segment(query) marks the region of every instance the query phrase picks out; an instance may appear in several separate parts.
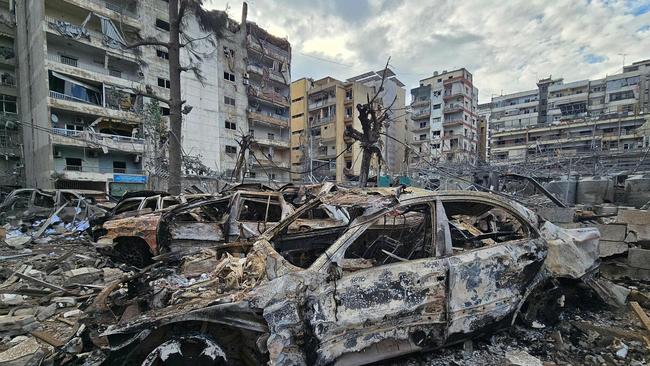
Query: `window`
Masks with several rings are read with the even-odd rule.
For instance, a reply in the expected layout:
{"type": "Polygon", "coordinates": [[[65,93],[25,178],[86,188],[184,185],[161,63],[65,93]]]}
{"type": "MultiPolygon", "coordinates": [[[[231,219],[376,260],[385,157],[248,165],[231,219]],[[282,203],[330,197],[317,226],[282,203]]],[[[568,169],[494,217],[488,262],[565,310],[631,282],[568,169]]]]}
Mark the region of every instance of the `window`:
{"type": "Polygon", "coordinates": [[[440,130],[437,130],[433,131],[433,136],[440,136],[441,132],[440,130]]]}
{"type": "Polygon", "coordinates": [[[419,135],[419,140],[426,140],[427,136],[426,134],[423,134],[419,135]]]}
{"type": "Polygon", "coordinates": [[[292,104],[293,102],[297,102],[302,100],[305,98],[303,97],[297,97],[299,98],[297,98],[291,100],[292,104]]]}
{"type": "Polygon", "coordinates": [[[165,51],[161,50],[156,50],[156,56],[162,59],[167,60],[169,59],[169,53],[165,51]]]}
{"type": "Polygon", "coordinates": [[[299,118],[304,116],[304,113],[300,113],[300,114],[293,115],[292,118],[299,118]]]}
{"type": "Polygon", "coordinates": [[[163,107],[159,108],[161,109],[161,115],[164,116],[169,116],[170,114],[170,109],[167,107],[163,107]]]}
{"type": "Polygon", "coordinates": [[[236,154],[237,152],[237,148],[235,146],[227,145],[225,147],[225,152],[228,154],[236,154]]]}
{"type": "Polygon", "coordinates": [[[170,80],[162,78],[158,78],[157,80],[159,88],[160,87],[167,88],[169,89],[170,87],[170,80]]]}
{"type": "Polygon", "coordinates": [[[235,75],[231,73],[227,72],[224,72],[224,79],[233,82],[235,82],[235,75]]]}
{"type": "Polygon", "coordinates": [[[65,161],[66,161],[66,165],[65,170],[74,171],[82,171],[82,159],[80,158],[66,158],[65,161]]]}
{"type": "Polygon", "coordinates": [[[249,178],[256,178],[256,172],[249,172],[248,175],[249,178]]]}
{"type": "Polygon", "coordinates": [[[268,133],[267,136],[269,140],[275,140],[275,134],[273,133],[268,133]]]}
{"type": "Polygon", "coordinates": [[[440,143],[434,143],[433,145],[432,143],[432,148],[435,149],[441,148],[440,147],[440,143]]]}
{"type": "Polygon", "coordinates": [[[113,173],[126,173],[127,169],[126,164],[126,162],[122,161],[113,161],[113,173]]]}
{"type": "Polygon", "coordinates": [[[427,122],[420,122],[419,127],[419,128],[423,128],[427,127],[427,122]]]}
{"type": "Polygon", "coordinates": [[[225,121],[225,128],[228,129],[232,130],[236,130],[236,123],[228,121],[225,121]]]}
{"type": "Polygon", "coordinates": [[[224,103],[227,105],[235,106],[235,99],[227,96],[224,96],[224,103]]]}
{"type": "Polygon", "coordinates": [[[275,180],[276,178],[276,174],[274,173],[269,173],[268,176],[270,180],[275,180]]]}
{"type": "Polygon", "coordinates": [[[282,218],[282,209],[277,198],[278,197],[261,197],[259,198],[245,198],[241,204],[238,219],[240,221],[269,222],[279,222],[282,218]]]}
{"type": "Polygon", "coordinates": [[[432,106],[432,109],[437,110],[435,109],[440,109],[441,105],[440,104],[436,104],[432,106]]]}
{"type": "Polygon", "coordinates": [[[66,130],[77,131],[83,131],[83,125],[71,124],[66,124],[65,126],[66,130]]]}
{"type": "Polygon", "coordinates": [[[434,256],[433,245],[433,230],[430,205],[420,205],[397,208],[385,214],[372,223],[363,233],[348,246],[345,252],[343,261],[339,263],[343,272],[350,272],[383,265],[434,256]]]}
{"type": "Polygon", "coordinates": [[[170,25],[168,22],[161,19],[157,18],[155,24],[156,27],[165,31],[169,32],[170,30],[170,25]]]}

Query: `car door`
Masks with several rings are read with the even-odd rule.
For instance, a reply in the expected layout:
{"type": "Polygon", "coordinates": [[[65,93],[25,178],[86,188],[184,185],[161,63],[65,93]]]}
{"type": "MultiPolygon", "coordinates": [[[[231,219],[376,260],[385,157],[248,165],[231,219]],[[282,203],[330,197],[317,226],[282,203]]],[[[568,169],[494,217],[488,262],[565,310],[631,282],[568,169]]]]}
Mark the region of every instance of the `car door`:
{"type": "Polygon", "coordinates": [[[345,253],[340,263],[332,264],[332,271],[343,271],[343,275],[334,277],[327,286],[317,291],[312,304],[314,314],[310,320],[313,332],[320,343],[316,352],[319,363],[327,363],[337,359],[337,364],[361,364],[410,352],[423,347],[441,345],[444,341],[446,325],[447,266],[445,260],[434,257],[435,237],[434,203],[425,203],[400,207],[382,215],[364,228],[354,229],[340,249],[345,253]]]}
{"type": "Polygon", "coordinates": [[[173,214],[173,218],[168,226],[169,234],[172,241],[173,245],[181,245],[185,244],[189,245],[200,243],[208,245],[212,245],[226,241],[225,227],[228,217],[228,212],[229,198],[210,201],[203,204],[191,205],[187,208],[173,214]]]}
{"type": "Polygon", "coordinates": [[[545,251],[543,241],[525,219],[508,207],[491,202],[470,197],[466,198],[443,199],[442,211],[446,214],[452,233],[449,237],[452,241],[453,254],[447,258],[449,264],[448,333],[448,342],[459,340],[487,325],[494,324],[511,316],[523,300],[526,290],[533,281],[543,262],[545,251]]]}

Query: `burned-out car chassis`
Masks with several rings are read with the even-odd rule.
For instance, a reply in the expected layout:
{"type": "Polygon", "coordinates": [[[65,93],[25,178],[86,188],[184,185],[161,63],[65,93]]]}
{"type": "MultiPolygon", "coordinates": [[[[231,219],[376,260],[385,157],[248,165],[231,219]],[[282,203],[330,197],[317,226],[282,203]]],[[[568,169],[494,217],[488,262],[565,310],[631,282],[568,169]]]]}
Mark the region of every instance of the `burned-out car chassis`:
{"type": "MultiPolygon", "coordinates": [[[[598,231],[590,229],[564,230],[538,220],[535,214],[515,202],[492,194],[476,192],[431,192],[414,189],[378,189],[330,193],[307,203],[273,229],[266,231],[254,245],[221,248],[215,255],[213,270],[204,281],[185,287],[174,287],[166,301],[148,300],[139,305],[144,312],[104,331],[110,343],[109,360],[161,365],[182,356],[187,362],[201,361],[252,364],[269,363],[275,365],[315,364],[364,364],[416,351],[449,345],[498,327],[512,324],[531,294],[554,278],[578,279],[591,276],[598,263],[598,231]],[[334,208],[348,216],[339,223],[305,231],[296,228],[296,221],[334,208]]],[[[171,290],[170,279],[144,277],[140,280],[159,287],[145,290],[160,294],[162,289],[171,290]]],[[[106,302],[115,287],[99,297],[106,302]]]]}

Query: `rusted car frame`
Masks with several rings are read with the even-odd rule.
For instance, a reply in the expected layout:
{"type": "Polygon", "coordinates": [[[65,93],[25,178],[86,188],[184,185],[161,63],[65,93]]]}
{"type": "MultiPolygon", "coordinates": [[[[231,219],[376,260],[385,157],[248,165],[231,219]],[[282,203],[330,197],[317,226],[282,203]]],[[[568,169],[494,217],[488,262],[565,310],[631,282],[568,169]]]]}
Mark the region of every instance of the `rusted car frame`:
{"type": "Polygon", "coordinates": [[[365,364],[411,352],[448,345],[512,323],[530,294],[554,277],[580,278],[593,272],[597,265],[598,231],[586,230],[582,241],[542,235],[541,224],[535,214],[515,202],[491,194],[478,192],[431,192],[413,189],[407,191],[380,189],[330,194],[307,203],[278,225],[264,233],[247,253],[239,287],[223,284],[214,288],[206,287],[200,301],[172,306],[153,311],[106,332],[115,357],[146,358],[152,364],[164,354],[155,340],[175,339],[179,342],[197,329],[220,349],[213,360],[254,364],[267,361],[273,365],[316,364],[365,364]],[[308,231],[292,230],[292,224],[311,210],[325,206],[345,207],[351,221],[308,231]],[[559,256],[563,252],[581,253],[581,266],[563,263],[559,256]]]}
{"type": "Polygon", "coordinates": [[[47,218],[63,205],[66,205],[61,214],[66,217],[69,216],[81,219],[89,218],[99,214],[103,214],[105,210],[95,205],[97,197],[102,197],[103,192],[93,191],[59,189],[55,190],[45,190],[30,188],[13,190],[5,199],[0,208],[0,216],[2,216],[2,221],[11,218],[19,220],[34,220],[47,218]]]}

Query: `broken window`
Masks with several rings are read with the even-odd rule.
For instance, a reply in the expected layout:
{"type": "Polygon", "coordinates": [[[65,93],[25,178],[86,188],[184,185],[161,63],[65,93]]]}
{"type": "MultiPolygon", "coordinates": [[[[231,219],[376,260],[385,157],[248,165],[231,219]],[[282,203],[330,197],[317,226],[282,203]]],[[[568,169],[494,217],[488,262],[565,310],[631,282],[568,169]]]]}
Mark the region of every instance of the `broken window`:
{"type": "Polygon", "coordinates": [[[113,164],[113,173],[126,173],[127,169],[126,166],[126,162],[122,161],[114,161],[113,164]]]}
{"type": "Polygon", "coordinates": [[[386,264],[422,258],[433,255],[433,228],[431,216],[431,209],[428,204],[397,208],[383,215],[374,221],[346,250],[343,261],[340,265],[344,271],[352,271],[386,264]]]}
{"type": "Polygon", "coordinates": [[[162,203],[162,207],[163,209],[166,208],[176,205],[180,204],[180,201],[177,199],[173,197],[164,197],[162,203]]]}
{"type": "Polygon", "coordinates": [[[278,201],[277,197],[269,197],[267,198],[244,198],[241,204],[238,220],[241,221],[270,222],[279,222],[282,217],[282,209],[278,201]]]}
{"type": "Polygon", "coordinates": [[[169,59],[169,53],[165,51],[161,50],[156,50],[156,56],[162,59],[167,60],[169,59]]]}
{"type": "Polygon", "coordinates": [[[481,202],[461,201],[448,201],[442,203],[448,219],[453,249],[458,252],[480,248],[489,245],[528,238],[531,232],[525,222],[513,213],[500,207],[481,202]]]}
{"type": "Polygon", "coordinates": [[[227,145],[226,144],[225,149],[226,154],[236,154],[237,152],[237,148],[235,146],[227,145]]]}
{"type": "Polygon", "coordinates": [[[158,86],[161,87],[169,89],[170,87],[170,80],[162,78],[158,78],[157,81],[158,86]]]}
{"type": "Polygon", "coordinates": [[[72,171],[82,171],[82,159],[78,158],[66,158],[66,165],[65,170],[72,171]]]}
{"type": "Polygon", "coordinates": [[[44,192],[35,191],[34,201],[34,205],[37,206],[50,208],[54,207],[54,197],[53,195],[42,193],[44,192]]]}
{"type": "Polygon", "coordinates": [[[155,197],[150,197],[145,200],[141,210],[146,210],[152,212],[157,210],[158,206],[158,201],[159,197],[157,196],[153,196],[155,197]]]}
{"type": "Polygon", "coordinates": [[[117,215],[126,212],[132,211],[136,211],[139,207],[142,202],[143,198],[131,198],[133,199],[128,199],[121,202],[114,208],[114,215],[117,215]]]}

